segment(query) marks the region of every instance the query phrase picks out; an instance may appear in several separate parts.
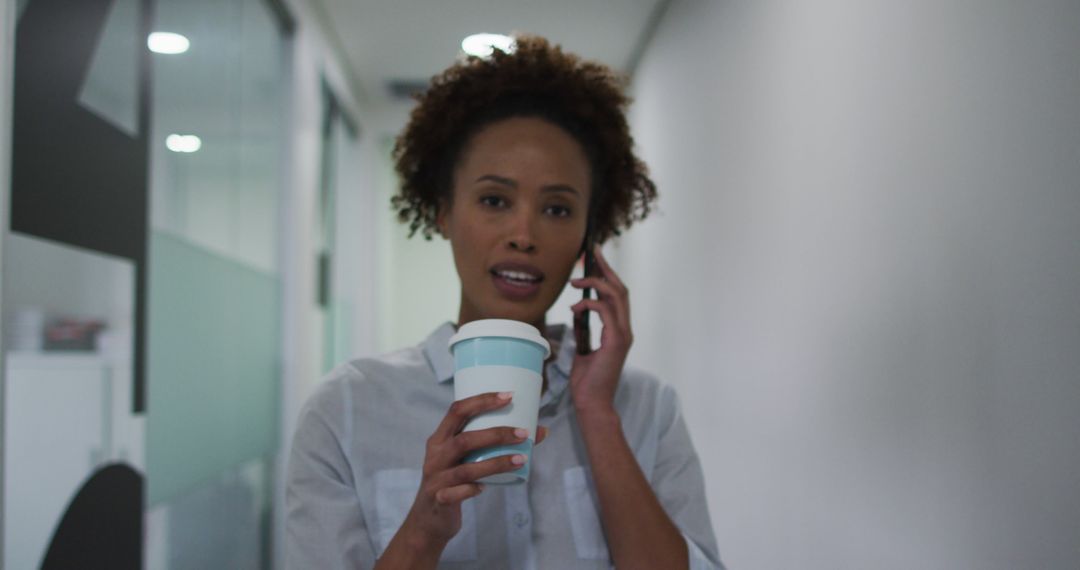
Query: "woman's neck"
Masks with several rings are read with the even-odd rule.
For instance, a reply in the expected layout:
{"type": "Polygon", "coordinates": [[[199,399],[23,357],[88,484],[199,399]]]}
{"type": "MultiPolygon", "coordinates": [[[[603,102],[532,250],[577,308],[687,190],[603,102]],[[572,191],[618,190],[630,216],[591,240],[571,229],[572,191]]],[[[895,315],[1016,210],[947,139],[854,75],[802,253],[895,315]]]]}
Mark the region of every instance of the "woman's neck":
{"type": "MultiPolygon", "coordinates": [[[[459,314],[458,321],[453,324],[455,330],[459,328],[463,325],[476,320],[480,320],[484,317],[477,317],[468,315],[465,311],[460,311],[459,314]]],[[[548,333],[546,325],[546,320],[543,318],[536,322],[527,323],[534,327],[546,338],[548,337],[548,333]]]]}

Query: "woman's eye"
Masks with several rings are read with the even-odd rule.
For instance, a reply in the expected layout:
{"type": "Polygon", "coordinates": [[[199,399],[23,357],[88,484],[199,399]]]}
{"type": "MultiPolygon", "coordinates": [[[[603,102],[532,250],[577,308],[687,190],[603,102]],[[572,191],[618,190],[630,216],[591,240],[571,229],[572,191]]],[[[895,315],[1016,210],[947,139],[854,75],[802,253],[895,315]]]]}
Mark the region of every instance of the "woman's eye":
{"type": "Polygon", "coordinates": [[[496,208],[504,207],[506,204],[506,200],[499,196],[490,195],[488,196],[484,196],[480,198],[480,203],[485,206],[496,208]]]}
{"type": "Polygon", "coordinates": [[[556,217],[566,217],[571,214],[571,210],[564,206],[554,205],[547,208],[548,213],[556,217]]]}

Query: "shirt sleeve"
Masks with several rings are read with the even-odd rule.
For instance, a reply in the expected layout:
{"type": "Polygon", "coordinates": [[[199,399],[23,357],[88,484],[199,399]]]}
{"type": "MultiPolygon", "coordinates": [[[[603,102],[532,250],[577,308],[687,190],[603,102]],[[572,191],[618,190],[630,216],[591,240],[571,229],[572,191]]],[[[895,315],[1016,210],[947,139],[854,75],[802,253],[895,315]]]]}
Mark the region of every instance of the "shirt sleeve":
{"type": "Polygon", "coordinates": [[[303,407],[294,438],[287,472],[285,548],[286,568],[290,570],[325,569],[360,569],[373,567],[376,556],[368,534],[352,475],[341,444],[341,439],[328,418],[333,416],[320,409],[320,402],[329,402],[321,408],[332,407],[328,384],[324,384],[321,390],[303,407]]]}
{"type": "Polygon", "coordinates": [[[661,504],[686,539],[689,554],[691,570],[723,570],[718,551],[707,507],[702,468],[689,436],[674,389],[666,385],[661,388],[658,400],[657,418],[659,427],[657,457],[652,479],[652,486],[661,504]]]}

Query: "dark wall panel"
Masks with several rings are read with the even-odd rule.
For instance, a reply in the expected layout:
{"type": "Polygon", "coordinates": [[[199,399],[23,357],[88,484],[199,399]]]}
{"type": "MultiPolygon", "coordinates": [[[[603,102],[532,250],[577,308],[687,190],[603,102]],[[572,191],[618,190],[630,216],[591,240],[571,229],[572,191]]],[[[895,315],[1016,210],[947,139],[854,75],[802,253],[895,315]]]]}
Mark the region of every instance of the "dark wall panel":
{"type": "MultiPolygon", "coordinates": [[[[92,58],[105,26],[113,0],[32,0],[19,22],[16,33],[10,227],[15,231],[130,259],[136,266],[134,404],[135,412],[145,411],[145,320],[149,153],[150,51],[139,49],[138,134],[134,138],[79,104],[79,91],[89,71],[92,58]]],[[[150,0],[140,0],[141,17],[135,45],[144,47],[152,19],[150,0]]]]}

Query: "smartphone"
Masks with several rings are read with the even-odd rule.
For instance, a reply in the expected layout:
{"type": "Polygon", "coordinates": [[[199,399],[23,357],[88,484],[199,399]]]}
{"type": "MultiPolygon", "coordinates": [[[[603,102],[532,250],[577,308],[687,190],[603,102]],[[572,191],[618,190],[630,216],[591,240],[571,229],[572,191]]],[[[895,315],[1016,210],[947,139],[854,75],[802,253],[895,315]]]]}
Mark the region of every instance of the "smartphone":
{"type": "MultiPolygon", "coordinates": [[[[592,352],[591,344],[590,319],[590,310],[584,310],[577,314],[574,319],[574,324],[577,352],[582,355],[586,355],[592,352]]],[[[586,239],[584,250],[584,277],[590,277],[598,275],[595,257],[593,250],[593,245],[590,239],[586,239]]],[[[583,300],[592,298],[593,288],[584,288],[582,294],[583,300]]]]}

